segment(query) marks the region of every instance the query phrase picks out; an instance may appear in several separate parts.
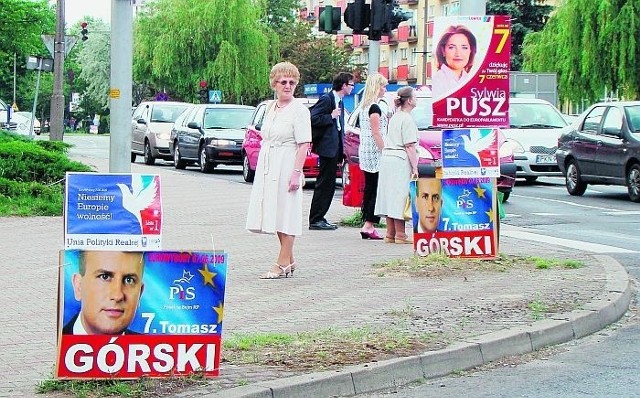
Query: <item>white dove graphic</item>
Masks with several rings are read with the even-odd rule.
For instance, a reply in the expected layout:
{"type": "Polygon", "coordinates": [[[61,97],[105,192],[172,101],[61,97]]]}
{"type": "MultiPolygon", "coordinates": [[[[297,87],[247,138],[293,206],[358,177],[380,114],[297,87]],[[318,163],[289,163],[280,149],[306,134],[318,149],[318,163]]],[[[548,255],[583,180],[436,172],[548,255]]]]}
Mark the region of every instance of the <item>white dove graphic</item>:
{"type": "Polygon", "coordinates": [[[462,135],[464,146],[464,150],[473,156],[478,160],[481,165],[479,153],[483,150],[488,148],[494,143],[496,136],[496,130],[492,129],[490,134],[483,137],[481,134],[479,129],[470,129],[470,137],[462,135]]]}
{"type": "Polygon", "coordinates": [[[144,187],[141,175],[132,175],[131,190],[124,184],[120,183],[116,184],[120,189],[122,193],[122,204],[125,210],[133,214],[136,218],[142,230],[141,210],[146,209],[155,199],[157,192],[157,187],[156,178],[153,178],[150,184],[144,187]]]}

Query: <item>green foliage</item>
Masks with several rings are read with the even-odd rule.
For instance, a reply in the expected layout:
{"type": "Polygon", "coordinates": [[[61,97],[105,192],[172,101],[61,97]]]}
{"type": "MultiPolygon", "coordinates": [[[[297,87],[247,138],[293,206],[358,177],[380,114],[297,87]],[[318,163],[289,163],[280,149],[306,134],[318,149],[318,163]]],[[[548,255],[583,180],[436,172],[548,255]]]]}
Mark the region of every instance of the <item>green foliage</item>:
{"type": "Polygon", "coordinates": [[[222,90],[224,102],[256,103],[269,93],[268,73],[277,53],[277,41],[272,31],[263,23],[257,21],[263,20],[265,9],[262,3],[249,0],[226,1],[222,0],[160,0],[149,4],[148,11],[135,20],[134,67],[135,80],[152,87],[167,88],[172,98],[195,101],[200,80],[208,81],[209,88],[222,90]]]}
{"type": "Polygon", "coordinates": [[[541,31],[544,27],[549,15],[554,7],[548,5],[544,5],[544,1],[540,0],[488,0],[487,7],[487,15],[508,15],[513,18],[511,26],[511,70],[521,70],[523,61],[523,43],[526,35],[535,32],[541,31]]]}
{"type": "Polygon", "coordinates": [[[70,145],[59,141],[33,141],[28,138],[0,130],[0,215],[35,216],[33,215],[53,216],[62,214],[63,200],[63,183],[66,171],[74,171],[81,172],[92,171],[91,168],[81,163],[69,160],[65,154],[70,145]]]}
{"type": "MultiPolygon", "coordinates": [[[[41,34],[53,32],[55,25],[55,12],[47,0],[0,0],[0,98],[7,100],[11,99],[13,95],[13,74],[14,54],[16,55],[18,80],[22,82],[22,77],[33,73],[25,69],[26,57],[30,55],[48,56],[48,52],[40,37],[41,34]]],[[[20,102],[19,106],[24,109],[28,102],[20,102]]],[[[35,85],[31,85],[32,91],[35,85]]]]}
{"type": "Polygon", "coordinates": [[[573,101],[578,103],[583,100],[594,102],[601,98],[606,90],[617,91],[619,96],[629,99],[636,99],[640,90],[640,78],[637,72],[637,61],[640,56],[640,49],[637,44],[640,39],[640,2],[636,0],[566,0],[550,18],[544,30],[536,34],[527,36],[524,43],[524,68],[533,72],[554,71],[558,72],[558,88],[560,99],[573,101]]]}
{"type": "MultiPolygon", "coordinates": [[[[108,94],[110,85],[111,59],[110,42],[111,44],[110,28],[106,23],[98,19],[87,19],[88,26],[90,26],[89,39],[79,44],[78,52],[75,52],[71,58],[76,62],[80,70],[75,83],[78,89],[82,89],[82,102],[80,106],[84,110],[84,114],[92,117],[96,113],[104,115],[105,111],[108,106],[108,94]]],[[[80,31],[79,25],[72,30],[80,31]]]]}

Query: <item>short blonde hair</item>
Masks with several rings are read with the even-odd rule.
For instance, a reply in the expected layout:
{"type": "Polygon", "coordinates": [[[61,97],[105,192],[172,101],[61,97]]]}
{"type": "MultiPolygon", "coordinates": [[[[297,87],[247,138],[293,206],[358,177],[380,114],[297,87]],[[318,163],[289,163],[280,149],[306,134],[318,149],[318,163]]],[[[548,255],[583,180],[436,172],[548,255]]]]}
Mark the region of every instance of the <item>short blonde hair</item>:
{"type": "Polygon", "coordinates": [[[298,83],[300,79],[300,74],[298,68],[293,64],[289,62],[280,62],[273,66],[270,73],[269,77],[271,86],[274,90],[277,82],[283,77],[292,78],[298,83]]]}
{"type": "Polygon", "coordinates": [[[380,89],[388,84],[388,80],[381,74],[376,72],[368,76],[365,85],[362,101],[361,101],[363,108],[368,107],[372,104],[377,102],[380,89]]]}

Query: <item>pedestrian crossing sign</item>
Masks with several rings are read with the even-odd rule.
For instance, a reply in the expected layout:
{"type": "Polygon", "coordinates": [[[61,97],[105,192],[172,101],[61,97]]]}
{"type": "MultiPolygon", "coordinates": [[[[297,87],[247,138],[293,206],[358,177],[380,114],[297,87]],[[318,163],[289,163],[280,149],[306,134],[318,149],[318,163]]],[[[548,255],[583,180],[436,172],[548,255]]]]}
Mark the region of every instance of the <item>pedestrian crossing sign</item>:
{"type": "Polygon", "coordinates": [[[221,90],[209,90],[209,103],[220,103],[221,101],[222,95],[221,90]]]}

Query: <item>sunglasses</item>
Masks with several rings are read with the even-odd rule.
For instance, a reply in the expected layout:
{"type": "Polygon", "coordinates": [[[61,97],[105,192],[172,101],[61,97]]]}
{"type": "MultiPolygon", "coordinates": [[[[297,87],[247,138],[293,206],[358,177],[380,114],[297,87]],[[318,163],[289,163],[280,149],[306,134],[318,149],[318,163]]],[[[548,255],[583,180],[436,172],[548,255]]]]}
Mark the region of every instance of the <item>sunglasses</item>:
{"type": "Polygon", "coordinates": [[[292,80],[282,80],[277,82],[283,86],[284,86],[288,85],[293,86],[297,85],[297,82],[292,80]]]}
{"type": "Polygon", "coordinates": [[[348,83],[346,84],[352,87],[356,86],[355,85],[355,83],[348,83]]]}

